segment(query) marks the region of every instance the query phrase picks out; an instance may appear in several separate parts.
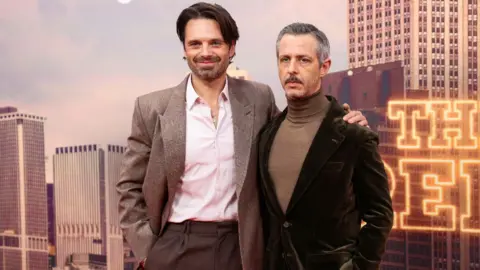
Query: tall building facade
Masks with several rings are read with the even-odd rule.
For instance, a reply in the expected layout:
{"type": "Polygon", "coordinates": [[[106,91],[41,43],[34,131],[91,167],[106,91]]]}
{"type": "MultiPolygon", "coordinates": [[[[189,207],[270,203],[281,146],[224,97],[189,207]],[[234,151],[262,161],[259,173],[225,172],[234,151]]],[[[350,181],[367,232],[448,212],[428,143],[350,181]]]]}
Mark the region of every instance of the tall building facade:
{"type": "Polygon", "coordinates": [[[47,198],[45,181],[45,147],[44,124],[45,118],[20,112],[16,108],[10,107],[0,108],[0,270],[14,269],[19,270],[36,269],[41,270],[48,269],[47,198]]]}
{"type": "Polygon", "coordinates": [[[53,158],[53,176],[55,191],[56,238],[57,266],[63,270],[71,254],[94,254],[105,255],[106,251],[105,234],[105,188],[104,151],[96,145],[82,145],[78,146],[62,147],[56,148],[53,158]]]}
{"type": "Polygon", "coordinates": [[[49,264],[49,269],[56,267],[56,237],[55,206],[54,183],[47,183],[47,204],[48,226],[48,246],[49,254],[48,258],[49,264]]]}
{"type": "Polygon", "coordinates": [[[115,185],[119,178],[121,158],[125,147],[110,145],[105,149],[98,144],[58,147],[53,158],[53,171],[55,191],[57,246],[57,265],[61,268],[72,262],[72,257],[100,255],[106,257],[107,265],[106,269],[123,269],[123,244],[121,232],[119,228],[118,211],[117,205],[118,199],[115,189],[115,185]]]}
{"type": "MultiPolygon", "coordinates": [[[[466,99],[480,101],[478,93],[478,83],[480,79],[478,55],[480,48],[478,41],[480,2],[476,0],[348,0],[348,59],[350,68],[366,67],[400,60],[404,68],[404,93],[403,98],[427,101],[433,99],[466,99]]],[[[457,231],[430,230],[416,230],[394,229],[389,239],[382,269],[450,269],[479,269],[480,261],[480,236],[475,233],[461,233],[458,228],[460,225],[457,219],[457,231]]],[[[463,151],[456,149],[397,149],[396,138],[401,132],[398,121],[388,121],[378,127],[381,142],[380,147],[383,158],[393,164],[393,171],[398,172],[397,160],[410,157],[465,159],[479,159],[479,150],[463,151]]],[[[445,192],[445,199],[464,214],[470,201],[478,202],[480,198],[477,188],[472,194],[467,194],[463,187],[445,192]]],[[[411,188],[417,191],[408,200],[416,202],[416,206],[409,206],[419,216],[424,215],[424,211],[418,204],[430,194],[422,194],[423,187],[419,177],[424,173],[432,170],[432,166],[417,166],[413,173],[419,181],[411,183],[411,188]]],[[[445,226],[449,222],[446,216],[443,220],[433,217],[414,220],[425,227],[445,226]]],[[[425,141],[432,129],[432,121],[425,121],[417,125],[417,135],[420,140],[425,141]]],[[[458,128],[466,134],[473,128],[473,134],[479,134],[480,118],[476,118],[474,127],[469,127],[468,120],[458,124],[458,128]]],[[[406,205],[405,193],[395,191],[394,201],[399,209],[406,205]]],[[[472,181],[478,183],[479,177],[478,169],[472,175],[472,181]]],[[[478,213],[480,207],[476,203],[472,205],[472,213],[478,213]]],[[[479,224],[480,219],[471,217],[470,224],[479,224]]],[[[440,130],[448,123],[444,122],[436,126],[440,130]]],[[[421,110],[423,103],[416,107],[408,110],[421,110]]],[[[434,172],[441,175],[446,173],[437,168],[434,172]]],[[[457,180],[462,177],[456,174],[457,180]]],[[[396,177],[402,178],[398,173],[396,177]]]]}
{"type": "Polygon", "coordinates": [[[124,153],[126,149],[125,147],[116,145],[107,145],[105,166],[106,178],[106,208],[107,214],[106,218],[107,230],[107,269],[110,270],[124,269],[124,248],[123,235],[119,225],[120,223],[118,209],[118,205],[119,197],[116,191],[116,184],[120,178],[120,171],[124,153]]]}
{"type": "Polygon", "coordinates": [[[480,10],[479,0],[348,0],[348,50],[349,68],[353,68],[398,61],[402,61],[405,67],[405,89],[428,90],[429,97],[446,98],[479,99],[478,91],[478,83],[480,79],[480,62],[477,55],[480,50],[479,36],[480,22],[478,18],[480,10]]]}

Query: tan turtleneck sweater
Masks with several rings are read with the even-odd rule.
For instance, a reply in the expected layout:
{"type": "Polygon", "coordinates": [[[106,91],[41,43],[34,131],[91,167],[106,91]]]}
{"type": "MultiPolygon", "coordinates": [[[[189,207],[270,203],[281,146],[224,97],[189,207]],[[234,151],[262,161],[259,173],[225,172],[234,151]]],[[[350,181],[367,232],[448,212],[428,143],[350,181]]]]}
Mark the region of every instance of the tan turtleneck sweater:
{"type": "Polygon", "coordinates": [[[281,124],[278,131],[275,136],[271,150],[268,164],[269,172],[275,187],[277,198],[282,209],[285,213],[299,176],[305,158],[313,140],[330,106],[328,99],[319,90],[319,93],[305,100],[288,100],[288,108],[286,118],[281,124]]]}

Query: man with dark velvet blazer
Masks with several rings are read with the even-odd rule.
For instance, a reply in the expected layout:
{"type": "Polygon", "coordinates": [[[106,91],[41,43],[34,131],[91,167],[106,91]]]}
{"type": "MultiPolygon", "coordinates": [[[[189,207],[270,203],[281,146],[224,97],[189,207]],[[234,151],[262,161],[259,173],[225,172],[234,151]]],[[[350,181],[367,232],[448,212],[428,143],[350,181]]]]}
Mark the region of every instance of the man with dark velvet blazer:
{"type": "MultiPolygon", "coordinates": [[[[279,112],[270,87],[261,83],[227,77],[227,68],[234,58],[239,35],[237,24],[228,11],[218,4],[199,2],[184,9],[178,17],[176,30],[184,52],[184,59],[192,72],[177,86],[143,95],[136,98],[127,150],[124,156],[121,174],[118,183],[120,225],[125,238],[139,262],[139,269],[156,270],[212,270],[262,270],[264,254],[257,175],[258,134],[263,126],[279,112]]],[[[345,120],[365,126],[368,122],[360,112],[352,111],[345,116],[345,120]]]]}
{"type": "Polygon", "coordinates": [[[328,72],[331,62],[329,55],[329,42],[325,35],[312,24],[294,23],[284,28],[277,38],[277,51],[279,74],[288,102],[288,107],[262,130],[259,142],[259,167],[260,185],[264,196],[263,215],[266,248],[265,270],[320,270],[378,269],[393,222],[393,212],[387,177],[383,163],[378,151],[378,134],[365,127],[345,122],[342,117],[346,114],[335,98],[323,95],[321,85],[322,77],[328,72]],[[361,220],[367,223],[361,228],[361,220]]]}

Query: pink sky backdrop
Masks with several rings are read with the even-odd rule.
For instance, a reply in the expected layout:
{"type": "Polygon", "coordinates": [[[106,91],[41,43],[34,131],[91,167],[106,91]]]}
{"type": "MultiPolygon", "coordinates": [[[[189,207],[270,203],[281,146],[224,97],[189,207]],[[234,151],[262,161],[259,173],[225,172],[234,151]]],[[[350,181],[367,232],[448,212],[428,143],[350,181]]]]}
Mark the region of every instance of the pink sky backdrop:
{"type": "MultiPolygon", "coordinates": [[[[121,4],[116,0],[8,0],[0,2],[0,106],[10,105],[17,106],[22,111],[47,117],[46,128],[46,152],[50,160],[56,146],[95,143],[111,143],[124,145],[129,132],[133,103],[136,96],[178,84],[189,70],[182,58],[182,47],[176,35],[175,25],[176,19],[181,10],[197,1],[132,0],[127,4],[121,4]]],[[[330,39],[333,64],[332,70],[347,69],[347,1],[309,0],[248,0],[236,1],[218,0],[235,18],[241,32],[235,62],[240,68],[248,70],[254,79],[268,84],[274,89],[279,107],[284,108],[285,102],[277,76],[275,52],[275,42],[277,34],[285,25],[297,21],[312,23],[325,32],[330,39]]],[[[51,180],[51,168],[47,167],[47,180],[51,180]]]]}

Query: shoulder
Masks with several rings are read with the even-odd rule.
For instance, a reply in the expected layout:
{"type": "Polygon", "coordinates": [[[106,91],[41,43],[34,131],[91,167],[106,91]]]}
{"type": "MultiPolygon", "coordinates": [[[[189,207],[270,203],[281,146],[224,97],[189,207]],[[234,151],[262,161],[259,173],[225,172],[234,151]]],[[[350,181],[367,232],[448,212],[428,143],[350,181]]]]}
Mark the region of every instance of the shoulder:
{"type": "Polygon", "coordinates": [[[177,97],[180,93],[185,91],[179,91],[185,87],[183,82],[178,85],[171,87],[159,90],[154,91],[137,97],[135,106],[140,110],[141,110],[143,114],[147,115],[152,114],[158,114],[162,115],[168,106],[170,101],[174,96],[177,97]]]}
{"type": "Polygon", "coordinates": [[[240,79],[232,78],[230,79],[236,83],[236,85],[240,86],[246,90],[247,91],[263,92],[271,90],[270,89],[270,87],[266,84],[259,82],[251,80],[246,80],[240,79]]]}
{"type": "Polygon", "coordinates": [[[155,126],[158,116],[163,114],[167,107],[172,95],[175,91],[176,87],[168,88],[151,92],[143,95],[138,96],[135,100],[134,109],[135,113],[139,115],[149,129],[155,126]]]}
{"type": "Polygon", "coordinates": [[[242,89],[247,96],[252,98],[256,100],[261,99],[270,99],[271,94],[272,96],[272,91],[270,87],[266,84],[255,81],[238,79],[234,78],[230,78],[235,84],[238,88],[242,89]]]}
{"type": "Polygon", "coordinates": [[[379,136],[377,135],[379,134],[367,127],[356,124],[353,124],[345,123],[346,127],[346,131],[344,133],[347,139],[352,140],[357,144],[361,146],[368,144],[372,144],[378,145],[379,143],[379,136]]]}
{"type": "Polygon", "coordinates": [[[176,87],[170,87],[172,88],[161,89],[163,90],[158,90],[139,96],[136,99],[139,107],[141,108],[145,108],[152,107],[161,108],[166,107],[166,106],[176,87]]]}

